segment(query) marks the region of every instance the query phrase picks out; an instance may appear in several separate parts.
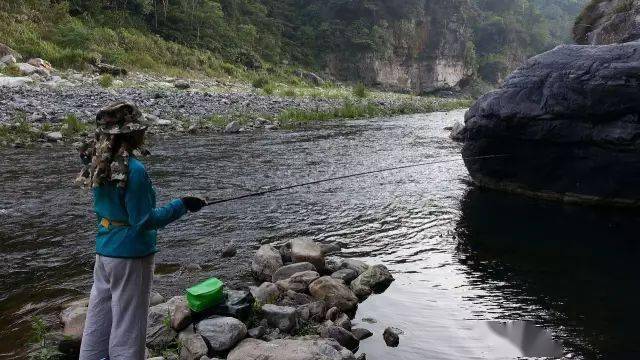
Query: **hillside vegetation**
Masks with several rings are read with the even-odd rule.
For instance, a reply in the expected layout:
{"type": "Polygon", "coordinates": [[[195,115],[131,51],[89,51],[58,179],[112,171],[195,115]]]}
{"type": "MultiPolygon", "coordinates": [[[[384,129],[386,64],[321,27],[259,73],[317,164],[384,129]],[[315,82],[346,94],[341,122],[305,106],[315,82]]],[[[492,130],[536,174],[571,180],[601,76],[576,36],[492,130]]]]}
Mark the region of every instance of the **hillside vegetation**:
{"type": "MultiPolygon", "coordinates": [[[[390,35],[384,24],[390,21],[413,21],[412,16],[425,0],[132,0],[3,0],[0,5],[0,40],[28,57],[35,56],[44,58],[61,68],[79,68],[96,60],[146,71],[179,74],[194,72],[214,76],[251,77],[256,71],[285,76],[298,66],[323,71],[327,55],[338,52],[351,54],[372,53],[382,56],[389,51],[390,35]]],[[[471,59],[480,76],[486,81],[497,82],[523,59],[569,40],[572,19],[584,4],[585,0],[471,0],[467,9],[467,20],[473,30],[469,40],[475,50],[471,59]]]]}

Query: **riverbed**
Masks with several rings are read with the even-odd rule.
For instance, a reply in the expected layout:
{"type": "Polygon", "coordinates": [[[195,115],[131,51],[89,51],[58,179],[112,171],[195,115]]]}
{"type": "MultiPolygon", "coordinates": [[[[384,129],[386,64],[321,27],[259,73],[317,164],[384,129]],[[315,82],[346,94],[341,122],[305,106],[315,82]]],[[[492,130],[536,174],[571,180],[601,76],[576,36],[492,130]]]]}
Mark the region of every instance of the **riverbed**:
{"type": "MultiPolygon", "coordinates": [[[[154,288],[165,296],[180,294],[187,286],[211,276],[219,277],[231,287],[244,287],[251,281],[249,266],[252,254],[261,243],[280,243],[303,235],[320,242],[338,242],[344,247],[343,255],[389,266],[397,281],[383,294],[373,296],[359,306],[354,322],[373,331],[375,336],[362,342],[360,349],[372,360],[471,359],[511,359],[521,357],[627,358],[640,356],[635,327],[640,318],[634,307],[640,290],[635,262],[640,253],[635,226],[637,213],[552,204],[473,188],[459,154],[460,145],[450,140],[444,128],[462,120],[464,111],[375,119],[322,123],[287,131],[254,132],[230,135],[217,134],[157,136],[151,140],[152,155],[144,160],[158,191],[159,204],[187,194],[218,198],[334,176],[444,158],[455,161],[370,175],[223,204],[186,217],[161,231],[154,288]],[[398,348],[387,348],[381,338],[382,329],[392,325],[404,331],[398,348]],[[219,253],[231,241],[239,247],[237,257],[223,260],[219,253]]],[[[90,288],[95,220],[90,209],[90,195],[72,184],[78,169],[78,157],[70,146],[61,145],[54,148],[0,149],[0,278],[0,359],[23,358],[32,320],[38,316],[53,324],[63,302],[85,296],[90,288]]]]}

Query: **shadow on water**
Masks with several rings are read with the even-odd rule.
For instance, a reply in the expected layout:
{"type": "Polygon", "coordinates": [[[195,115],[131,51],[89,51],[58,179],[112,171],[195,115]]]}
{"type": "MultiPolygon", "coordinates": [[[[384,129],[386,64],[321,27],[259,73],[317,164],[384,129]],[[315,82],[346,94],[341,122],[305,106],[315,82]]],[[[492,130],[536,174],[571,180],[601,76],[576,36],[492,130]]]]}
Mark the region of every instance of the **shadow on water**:
{"type": "MultiPolygon", "coordinates": [[[[588,358],[625,359],[640,359],[640,346],[637,341],[637,329],[640,319],[637,310],[637,301],[640,290],[636,263],[640,252],[638,237],[638,212],[627,210],[615,210],[563,205],[545,202],[489,191],[472,189],[463,198],[457,230],[459,241],[457,251],[459,262],[467,268],[468,275],[478,287],[497,292],[510,299],[503,304],[525,304],[541,308],[536,323],[553,328],[565,340],[564,345],[588,358]]],[[[509,329],[496,325],[491,327],[507,333],[509,329]]],[[[511,316],[517,315],[517,309],[513,309],[511,316]]]]}

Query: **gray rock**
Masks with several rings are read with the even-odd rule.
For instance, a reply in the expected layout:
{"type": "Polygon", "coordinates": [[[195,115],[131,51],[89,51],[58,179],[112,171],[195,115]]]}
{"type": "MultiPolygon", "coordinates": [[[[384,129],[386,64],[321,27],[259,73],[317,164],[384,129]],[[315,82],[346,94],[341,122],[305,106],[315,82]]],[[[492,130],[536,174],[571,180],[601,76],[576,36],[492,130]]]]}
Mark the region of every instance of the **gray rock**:
{"type": "Polygon", "coordinates": [[[331,274],[331,277],[336,279],[341,280],[346,284],[350,284],[354,279],[358,277],[358,273],[354,270],[345,268],[346,269],[341,269],[331,274]]]}
{"type": "Polygon", "coordinates": [[[383,338],[388,347],[397,347],[399,344],[399,335],[403,333],[402,330],[395,328],[391,327],[387,327],[384,331],[383,336],[383,338]]]}
{"type": "Polygon", "coordinates": [[[191,87],[191,86],[188,81],[182,80],[177,80],[174,84],[175,88],[180,89],[187,89],[191,87]]]}
{"type": "Polygon", "coordinates": [[[335,339],[340,345],[350,350],[358,349],[359,344],[359,340],[354,337],[350,332],[341,327],[337,326],[327,326],[322,329],[321,334],[322,337],[335,339]]]}
{"type": "Polygon", "coordinates": [[[269,325],[279,329],[280,331],[285,332],[289,332],[297,326],[297,316],[295,307],[279,306],[271,304],[266,304],[262,306],[263,314],[269,325]]]}
{"type": "Polygon", "coordinates": [[[279,287],[274,284],[270,282],[263,282],[259,287],[251,286],[250,291],[256,301],[260,304],[274,304],[279,298],[281,294],[279,287]]]}
{"type": "Polygon", "coordinates": [[[191,334],[183,337],[179,337],[180,344],[179,349],[179,360],[198,360],[207,355],[208,351],[207,345],[202,336],[198,334],[191,334]]]}
{"type": "Polygon", "coordinates": [[[374,335],[373,334],[373,333],[367,329],[361,328],[355,328],[351,329],[351,331],[355,338],[356,337],[360,341],[368,338],[374,335]]]}
{"type": "Polygon", "coordinates": [[[334,322],[342,313],[339,308],[338,308],[334,306],[327,310],[325,317],[325,319],[334,322]]]}
{"type": "Polygon", "coordinates": [[[564,45],[530,59],[507,78],[501,88],[484,95],[471,107],[465,116],[466,138],[462,153],[466,159],[465,163],[474,182],[485,187],[560,201],[640,206],[640,166],[628,166],[637,163],[637,148],[640,135],[640,105],[636,100],[640,94],[640,81],[632,75],[639,71],[640,57],[640,42],[612,45],[590,46],[564,45]],[[497,154],[509,154],[501,158],[478,158],[497,154]]]}
{"type": "Polygon", "coordinates": [[[254,303],[254,299],[252,295],[249,291],[228,289],[224,289],[224,302],[216,306],[210,310],[213,314],[223,316],[230,316],[242,320],[246,320],[250,316],[252,307],[254,303]]]}
{"type": "Polygon", "coordinates": [[[60,141],[63,139],[63,135],[61,132],[55,131],[57,132],[49,132],[45,134],[45,137],[47,141],[58,142],[56,141],[60,141]]]}
{"type": "Polygon", "coordinates": [[[299,262],[301,263],[296,263],[284,266],[278,269],[273,275],[273,281],[285,280],[286,279],[297,273],[307,271],[317,271],[316,267],[312,264],[308,262],[299,262]]]}
{"type": "Polygon", "coordinates": [[[156,350],[164,348],[174,341],[177,335],[176,331],[171,328],[170,325],[171,314],[170,307],[166,302],[162,304],[156,305],[149,308],[147,323],[146,342],[147,347],[156,350]]]}
{"type": "Polygon", "coordinates": [[[344,349],[337,350],[335,345],[327,339],[315,339],[311,340],[295,339],[280,339],[269,342],[253,339],[245,339],[235,348],[228,355],[227,360],[332,360],[354,360],[353,354],[349,351],[343,352],[344,349]]]}
{"type": "Polygon", "coordinates": [[[171,318],[171,326],[174,330],[179,331],[184,329],[191,324],[192,320],[191,311],[185,298],[185,301],[178,303],[174,308],[171,318]]]}
{"type": "Polygon", "coordinates": [[[230,349],[242,339],[246,336],[247,330],[246,326],[240,321],[231,317],[215,317],[217,318],[206,319],[197,324],[197,333],[203,336],[208,342],[213,351],[225,351],[230,349]]]}
{"type": "Polygon", "coordinates": [[[357,360],[366,360],[366,355],[365,353],[361,353],[361,355],[360,353],[356,359],[357,360]]]}
{"type": "Polygon", "coordinates": [[[390,284],[395,280],[385,265],[378,264],[369,268],[351,282],[351,288],[358,297],[367,296],[372,292],[380,293],[388,288],[390,284]]]}
{"type": "Polygon", "coordinates": [[[463,141],[465,140],[466,134],[464,124],[460,122],[456,122],[452,128],[449,136],[452,140],[459,141],[463,141]]]}
{"type": "Polygon", "coordinates": [[[233,257],[236,255],[237,251],[237,249],[234,243],[230,243],[223,249],[222,253],[222,257],[224,258],[229,257],[233,257]]]}
{"type": "Polygon", "coordinates": [[[288,263],[292,261],[291,257],[291,253],[290,246],[285,245],[281,245],[279,248],[279,251],[281,255],[283,263],[288,263]]]}
{"type": "Polygon", "coordinates": [[[8,65],[12,65],[17,63],[17,59],[11,54],[8,54],[0,58],[0,63],[3,64],[8,65]]]}
{"type": "Polygon", "coordinates": [[[317,280],[320,276],[317,272],[313,271],[305,271],[296,273],[291,276],[285,280],[276,281],[276,285],[284,290],[289,290],[297,292],[307,292],[309,286],[313,281],[317,280]]]}
{"type": "Polygon", "coordinates": [[[280,254],[273,246],[267,244],[260,247],[254,256],[251,266],[253,274],[258,280],[265,281],[272,281],[272,276],[283,264],[280,254]]]}
{"type": "Polygon", "coordinates": [[[228,124],[227,125],[224,130],[225,133],[236,133],[240,132],[242,127],[241,126],[238,122],[234,121],[233,121],[228,124]]]}
{"type": "Polygon", "coordinates": [[[325,301],[325,302],[329,308],[336,306],[342,311],[348,312],[356,307],[358,302],[358,299],[351,289],[345,285],[342,281],[332,278],[328,276],[324,276],[311,283],[309,287],[310,294],[317,299],[325,301]]]}
{"type": "Polygon", "coordinates": [[[308,304],[315,300],[313,297],[306,294],[295,292],[296,291],[287,290],[284,294],[284,298],[278,303],[281,305],[292,306],[296,306],[308,304]]]}
{"type": "Polygon", "coordinates": [[[51,74],[45,69],[36,67],[30,64],[24,63],[16,63],[15,65],[17,66],[21,74],[27,76],[34,74],[38,74],[44,76],[48,76],[51,74]]]}
{"type": "Polygon", "coordinates": [[[342,313],[335,319],[334,323],[335,325],[343,328],[348,331],[351,331],[351,323],[350,319],[346,314],[342,313]]]}
{"type": "Polygon", "coordinates": [[[321,272],[324,268],[324,264],[325,260],[321,249],[319,245],[313,241],[309,239],[303,238],[298,239],[293,239],[291,242],[291,253],[292,261],[296,263],[303,262],[308,262],[314,265],[317,270],[321,272]]]}
{"type": "Polygon", "coordinates": [[[162,303],[165,301],[164,297],[158,293],[154,291],[152,291],[150,295],[150,306],[154,306],[162,303]]]}
{"type": "Polygon", "coordinates": [[[341,268],[344,268],[353,270],[359,275],[369,268],[369,265],[364,262],[360,260],[352,259],[344,259],[341,263],[341,268]]]}
{"type": "Polygon", "coordinates": [[[248,336],[252,338],[259,339],[263,337],[265,335],[266,331],[265,327],[261,326],[258,326],[248,330],[248,336]]]}
{"type": "Polygon", "coordinates": [[[74,340],[78,340],[82,339],[82,336],[86,319],[88,308],[86,304],[81,303],[77,303],[63,310],[60,315],[61,321],[63,325],[63,329],[62,334],[66,337],[74,340]]]}
{"type": "Polygon", "coordinates": [[[315,301],[307,304],[301,305],[297,307],[297,311],[300,319],[307,321],[312,320],[317,322],[322,320],[325,316],[325,305],[324,301],[315,301]]]}
{"type": "Polygon", "coordinates": [[[28,84],[33,83],[32,79],[28,77],[10,77],[0,76],[0,87],[4,87],[11,88],[24,86],[28,84]]]}
{"type": "Polygon", "coordinates": [[[342,269],[342,259],[341,259],[334,257],[329,257],[325,259],[325,265],[324,269],[325,273],[331,274],[341,269],[342,269]]]}

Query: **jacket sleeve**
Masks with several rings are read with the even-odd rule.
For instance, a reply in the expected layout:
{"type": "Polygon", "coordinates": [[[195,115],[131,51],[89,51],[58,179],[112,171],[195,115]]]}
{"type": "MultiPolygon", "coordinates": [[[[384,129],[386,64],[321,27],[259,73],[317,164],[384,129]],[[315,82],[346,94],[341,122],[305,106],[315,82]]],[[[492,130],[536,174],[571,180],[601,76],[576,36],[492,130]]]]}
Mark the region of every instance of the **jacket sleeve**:
{"type": "Polygon", "coordinates": [[[135,232],[153,230],[159,229],[180,218],[187,212],[182,200],[178,199],[173,200],[163,207],[154,208],[155,196],[150,180],[144,168],[140,169],[135,169],[130,172],[125,195],[125,204],[129,219],[130,230],[135,232]]]}

